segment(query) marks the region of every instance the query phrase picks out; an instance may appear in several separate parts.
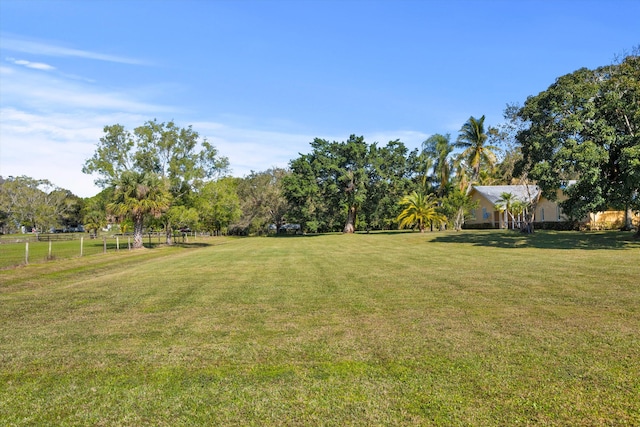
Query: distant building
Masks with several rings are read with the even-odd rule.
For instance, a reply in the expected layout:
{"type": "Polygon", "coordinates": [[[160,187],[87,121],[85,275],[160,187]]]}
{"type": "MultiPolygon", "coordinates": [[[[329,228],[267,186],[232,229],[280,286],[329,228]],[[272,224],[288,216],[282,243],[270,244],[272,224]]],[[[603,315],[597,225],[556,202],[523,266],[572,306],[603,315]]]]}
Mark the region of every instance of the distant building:
{"type": "MultiPolygon", "coordinates": [[[[513,199],[530,204],[537,201],[533,219],[533,223],[558,223],[570,220],[562,211],[559,202],[567,198],[559,188],[556,201],[552,201],[542,196],[539,187],[535,185],[501,185],[499,186],[474,186],[470,194],[473,200],[479,201],[478,208],[472,213],[472,217],[465,221],[465,226],[472,228],[519,228],[519,223],[523,218],[514,214],[515,218],[500,211],[496,206],[497,202],[502,198],[502,194],[509,193],[513,195],[513,199]]],[[[624,211],[604,211],[590,214],[579,222],[581,227],[591,229],[608,229],[622,226],[624,219],[624,211]]],[[[637,226],[640,222],[640,218],[636,215],[632,220],[637,226]]]]}

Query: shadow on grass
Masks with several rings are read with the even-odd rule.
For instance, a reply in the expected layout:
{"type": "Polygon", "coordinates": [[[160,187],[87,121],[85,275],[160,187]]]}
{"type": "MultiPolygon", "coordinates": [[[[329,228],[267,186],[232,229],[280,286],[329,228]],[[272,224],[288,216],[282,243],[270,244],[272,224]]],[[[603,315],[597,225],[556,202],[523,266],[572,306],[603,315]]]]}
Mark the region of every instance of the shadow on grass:
{"type": "MultiPolygon", "coordinates": [[[[201,248],[213,246],[217,246],[225,243],[223,242],[183,242],[174,242],[171,246],[183,248],[201,248]]],[[[159,243],[151,243],[145,242],[144,247],[148,249],[154,249],[168,246],[165,242],[159,243]]]]}
{"type": "MultiPolygon", "coordinates": [[[[284,238],[302,238],[323,236],[332,235],[344,235],[345,233],[337,231],[335,232],[315,233],[299,234],[272,234],[267,237],[284,238]]],[[[411,233],[411,230],[372,230],[369,232],[361,230],[357,230],[354,234],[361,235],[393,235],[407,233],[411,233]]]]}
{"type": "Polygon", "coordinates": [[[281,239],[296,238],[305,238],[316,237],[328,234],[331,234],[329,233],[311,233],[301,234],[277,233],[277,234],[273,233],[275,234],[270,234],[264,237],[281,239]]]}
{"type": "Polygon", "coordinates": [[[176,246],[188,248],[199,248],[213,246],[218,245],[221,243],[203,242],[195,242],[191,243],[185,242],[179,242],[174,244],[176,245],[176,246]]]}
{"type": "Polygon", "coordinates": [[[393,235],[410,233],[414,233],[416,231],[410,230],[376,230],[371,232],[363,231],[358,231],[357,234],[374,235],[393,235]]]}
{"type": "Polygon", "coordinates": [[[633,238],[633,233],[617,231],[595,232],[578,232],[568,231],[562,232],[541,230],[528,235],[517,231],[499,230],[473,231],[469,230],[456,233],[450,232],[434,237],[432,242],[447,243],[470,244],[476,246],[507,248],[518,248],[527,247],[547,249],[574,249],[587,250],[610,249],[620,250],[629,249],[640,249],[640,241],[633,238]]]}

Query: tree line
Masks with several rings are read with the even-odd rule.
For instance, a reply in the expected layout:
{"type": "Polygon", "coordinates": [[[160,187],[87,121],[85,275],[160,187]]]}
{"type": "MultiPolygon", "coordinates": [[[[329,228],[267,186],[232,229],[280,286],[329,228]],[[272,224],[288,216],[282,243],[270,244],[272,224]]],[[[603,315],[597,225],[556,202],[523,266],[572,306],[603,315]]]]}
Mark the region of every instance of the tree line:
{"type": "MultiPolygon", "coordinates": [[[[560,205],[571,218],[581,219],[589,212],[610,209],[640,211],[640,59],[637,49],[609,65],[591,70],[584,68],[558,78],[547,90],[528,98],[523,105],[507,105],[504,123],[487,127],[484,116],[468,118],[453,141],[450,134],[435,134],[411,151],[399,139],[383,144],[366,142],[362,136],[352,135],[343,142],[315,138],[310,144],[310,152],[291,160],[288,167],[253,172],[242,178],[229,176],[228,159],[192,128],[152,120],[130,131],[119,125],[106,126],[94,153],[85,163],[82,171],[93,176],[103,190],[96,196],[83,200],[45,180],[11,176],[0,181],[0,222],[5,232],[22,225],[43,230],[82,224],[86,230],[97,232],[109,223],[134,234],[134,247],[142,247],[142,229],[163,230],[170,245],[176,230],[197,229],[204,231],[243,234],[265,233],[270,229],[278,230],[287,223],[299,224],[303,232],[355,231],[404,227],[460,229],[474,207],[469,195],[472,185],[538,184],[547,198],[554,199],[558,188],[564,188],[569,198],[560,205]]],[[[520,205],[526,221],[532,221],[530,207],[520,205]]],[[[501,202],[507,211],[514,201],[506,194],[501,202]]]]}

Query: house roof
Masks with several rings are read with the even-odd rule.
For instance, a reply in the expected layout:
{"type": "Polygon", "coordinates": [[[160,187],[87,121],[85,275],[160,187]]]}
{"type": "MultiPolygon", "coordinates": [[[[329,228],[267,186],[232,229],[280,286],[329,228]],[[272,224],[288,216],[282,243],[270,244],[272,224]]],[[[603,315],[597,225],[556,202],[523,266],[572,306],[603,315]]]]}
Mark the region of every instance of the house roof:
{"type": "Polygon", "coordinates": [[[534,185],[501,185],[499,186],[475,186],[472,188],[489,201],[490,203],[495,204],[500,199],[503,193],[511,193],[514,197],[516,199],[523,202],[530,202],[538,197],[540,190],[538,186],[534,185]]]}

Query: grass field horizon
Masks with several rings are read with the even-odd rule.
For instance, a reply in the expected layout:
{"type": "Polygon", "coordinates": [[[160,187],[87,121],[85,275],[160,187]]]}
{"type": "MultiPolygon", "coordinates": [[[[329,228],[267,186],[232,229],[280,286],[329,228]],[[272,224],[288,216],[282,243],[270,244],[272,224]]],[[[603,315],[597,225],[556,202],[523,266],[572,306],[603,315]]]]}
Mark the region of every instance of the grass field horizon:
{"type": "Polygon", "coordinates": [[[493,230],[425,233],[399,232],[271,238],[213,238],[210,245],[196,248],[168,247],[85,257],[0,271],[0,421],[7,426],[50,425],[68,426],[305,425],[640,425],[640,242],[622,232],[537,232],[529,236],[513,232],[493,230]]]}

